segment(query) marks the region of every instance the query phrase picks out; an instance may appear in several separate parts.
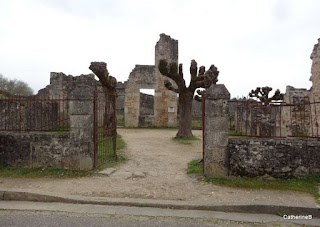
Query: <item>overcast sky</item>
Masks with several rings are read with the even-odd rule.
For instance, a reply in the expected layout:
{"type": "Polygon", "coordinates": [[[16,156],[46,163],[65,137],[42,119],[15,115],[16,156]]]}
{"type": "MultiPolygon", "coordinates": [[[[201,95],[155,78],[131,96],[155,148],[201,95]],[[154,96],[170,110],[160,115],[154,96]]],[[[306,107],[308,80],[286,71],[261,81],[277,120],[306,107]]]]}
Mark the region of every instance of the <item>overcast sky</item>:
{"type": "Polygon", "coordinates": [[[214,63],[220,71],[218,83],[224,83],[233,97],[247,95],[250,90],[258,86],[271,86],[285,92],[286,85],[308,89],[312,86],[309,81],[311,65],[310,55],[314,45],[320,37],[320,0],[163,0],[159,1],[143,0],[0,0],[0,72],[7,77],[20,79],[28,83],[36,92],[49,84],[50,72],[62,72],[66,74],[77,75],[91,73],[88,68],[91,61],[107,61],[109,72],[120,81],[125,81],[136,64],[154,64],[154,49],[160,33],[164,33],[179,41],[179,62],[184,64],[184,76],[189,78],[189,68],[191,59],[195,59],[199,64],[208,67],[214,63]]]}

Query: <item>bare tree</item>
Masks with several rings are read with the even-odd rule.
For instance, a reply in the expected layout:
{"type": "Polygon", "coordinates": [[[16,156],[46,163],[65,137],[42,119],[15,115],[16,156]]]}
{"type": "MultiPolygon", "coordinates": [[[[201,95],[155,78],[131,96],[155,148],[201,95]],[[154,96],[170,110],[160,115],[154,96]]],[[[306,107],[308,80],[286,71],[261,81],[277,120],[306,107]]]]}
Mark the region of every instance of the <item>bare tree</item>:
{"type": "Polygon", "coordinates": [[[28,84],[20,80],[15,79],[11,80],[1,74],[0,75],[0,90],[4,90],[10,92],[11,94],[28,95],[32,95],[33,93],[33,91],[28,84]]]}
{"type": "Polygon", "coordinates": [[[191,81],[189,87],[186,87],[185,81],[183,77],[182,64],[179,64],[179,70],[176,63],[170,63],[169,66],[166,60],[162,59],[159,64],[159,70],[161,74],[171,79],[176,83],[177,87],[174,86],[169,80],[165,80],[164,84],[167,89],[175,92],[179,94],[179,110],[180,114],[179,123],[179,129],[176,137],[188,138],[192,137],[192,102],[195,90],[198,88],[207,88],[214,84],[218,81],[217,77],[218,77],[219,72],[215,66],[212,64],[208,71],[205,71],[205,67],[203,66],[200,67],[198,72],[197,62],[194,60],[191,61],[190,71],[191,77],[191,81]]]}
{"type": "Polygon", "coordinates": [[[98,77],[103,87],[103,89],[105,96],[105,113],[103,125],[103,129],[105,134],[110,135],[115,135],[116,133],[117,122],[116,119],[116,86],[117,82],[116,78],[110,75],[107,69],[107,64],[104,62],[91,62],[89,69],[98,77]]]}

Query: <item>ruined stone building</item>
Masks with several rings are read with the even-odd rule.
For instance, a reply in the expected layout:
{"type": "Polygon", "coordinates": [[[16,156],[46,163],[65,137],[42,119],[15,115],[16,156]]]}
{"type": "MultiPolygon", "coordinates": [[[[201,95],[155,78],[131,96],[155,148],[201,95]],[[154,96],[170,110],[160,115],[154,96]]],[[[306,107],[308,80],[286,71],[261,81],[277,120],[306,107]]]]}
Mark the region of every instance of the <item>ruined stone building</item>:
{"type": "Polygon", "coordinates": [[[314,45],[314,47],[310,57],[312,61],[310,82],[311,81],[313,86],[309,89],[301,88],[295,88],[291,86],[287,86],[284,101],[290,104],[301,104],[301,108],[297,107],[289,109],[288,107],[284,112],[283,125],[282,128],[283,132],[284,137],[291,131],[298,130],[298,132],[292,132],[295,133],[299,133],[310,136],[315,136],[320,134],[319,127],[317,126],[320,122],[320,104],[315,103],[320,101],[320,49],[319,42],[320,44],[320,39],[318,39],[318,43],[314,45]],[[292,117],[294,122],[289,122],[292,117]],[[288,127],[292,124],[293,128],[288,127]],[[309,103],[312,105],[307,106],[309,103]]]}
{"type": "Polygon", "coordinates": [[[125,100],[125,126],[130,127],[155,125],[156,126],[177,126],[177,94],[166,89],[164,85],[164,78],[159,71],[158,66],[160,59],[166,59],[168,63],[175,62],[178,64],[178,41],[164,34],[160,34],[160,38],[155,47],[155,65],[136,65],[130,74],[127,85],[125,100]],[[150,111],[146,111],[146,107],[144,106],[147,102],[142,102],[140,92],[141,89],[154,89],[154,100],[148,102],[149,106],[153,103],[153,106],[150,111]]]}

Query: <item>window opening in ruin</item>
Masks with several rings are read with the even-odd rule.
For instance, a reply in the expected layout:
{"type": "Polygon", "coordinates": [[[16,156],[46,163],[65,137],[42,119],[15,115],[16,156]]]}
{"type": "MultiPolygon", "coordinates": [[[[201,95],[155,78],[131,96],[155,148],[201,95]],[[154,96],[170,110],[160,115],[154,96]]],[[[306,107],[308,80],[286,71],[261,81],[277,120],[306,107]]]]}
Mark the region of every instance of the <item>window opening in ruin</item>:
{"type": "Polygon", "coordinates": [[[155,90],[153,89],[140,89],[140,93],[141,93],[154,96],[155,92],[155,90]]]}
{"type": "Polygon", "coordinates": [[[151,126],[155,123],[153,121],[154,115],[154,98],[155,90],[153,89],[140,89],[140,99],[139,118],[139,125],[140,127],[151,126]]]}

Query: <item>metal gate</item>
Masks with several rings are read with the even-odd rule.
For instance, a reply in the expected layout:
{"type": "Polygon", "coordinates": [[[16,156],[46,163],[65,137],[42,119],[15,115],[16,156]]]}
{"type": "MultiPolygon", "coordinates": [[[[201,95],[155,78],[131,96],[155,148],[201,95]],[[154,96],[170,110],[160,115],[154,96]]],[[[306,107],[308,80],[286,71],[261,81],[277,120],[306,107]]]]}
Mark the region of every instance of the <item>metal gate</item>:
{"type": "Polygon", "coordinates": [[[100,167],[101,165],[105,164],[109,161],[116,159],[116,141],[117,135],[116,133],[110,134],[110,131],[106,130],[104,126],[106,107],[106,100],[104,92],[95,89],[94,96],[94,168],[100,167]]]}

